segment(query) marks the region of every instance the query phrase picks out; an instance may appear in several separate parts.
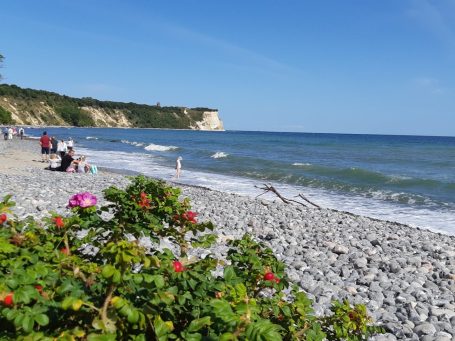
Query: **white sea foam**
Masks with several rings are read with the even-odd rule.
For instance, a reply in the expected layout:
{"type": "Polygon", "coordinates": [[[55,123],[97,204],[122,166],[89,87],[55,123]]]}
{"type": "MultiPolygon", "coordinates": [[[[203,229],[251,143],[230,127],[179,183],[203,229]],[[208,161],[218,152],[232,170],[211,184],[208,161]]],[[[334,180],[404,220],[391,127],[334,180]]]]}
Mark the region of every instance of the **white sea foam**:
{"type": "Polygon", "coordinates": [[[125,140],[121,140],[122,143],[128,144],[140,147],[144,145],[144,143],[132,141],[125,140]]]}
{"type": "MultiPolygon", "coordinates": [[[[344,195],[331,191],[310,187],[295,186],[277,183],[271,183],[285,198],[292,198],[301,193],[309,199],[323,207],[346,211],[384,220],[395,221],[415,226],[427,228],[431,230],[455,235],[455,214],[450,210],[433,210],[426,208],[407,207],[382,200],[384,193],[379,192],[367,198],[356,194],[344,195]]],[[[83,148],[78,148],[78,152],[88,156],[91,163],[104,167],[115,169],[135,171],[150,176],[167,180],[172,178],[175,173],[173,161],[171,162],[157,155],[151,156],[151,154],[107,151],[102,153],[83,148]]],[[[225,175],[195,171],[184,169],[183,176],[179,181],[183,184],[198,185],[229,193],[235,193],[249,196],[253,198],[262,193],[256,186],[261,186],[261,181],[240,177],[234,177],[225,175]]],[[[269,193],[262,197],[271,200],[276,200],[276,196],[269,193]]]]}
{"type": "Polygon", "coordinates": [[[145,150],[150,151],[165,151],[176,150],[179,148],[175,146],[167,146],[157,145],[152,143],[145,147],[144,148],[145,150]]]}
{"type": "Polygon", "coordinates": [[[85,138],[88,140],[98,140],[98,137],[88,136],[85,138]]]}
{"type": "Polygon", "coordinates": [[[224,158],[228,156],[229,154],[222,152],[216,152],[215,154],[211,155],[211,158],[217,159],[220,158],[224,158]]]}
{"type": "Polygon", "coordinates": [[[294,166],[311,166],[311,163],[300,163],[296,162],[296,163],[291,164],[294,166]]]}

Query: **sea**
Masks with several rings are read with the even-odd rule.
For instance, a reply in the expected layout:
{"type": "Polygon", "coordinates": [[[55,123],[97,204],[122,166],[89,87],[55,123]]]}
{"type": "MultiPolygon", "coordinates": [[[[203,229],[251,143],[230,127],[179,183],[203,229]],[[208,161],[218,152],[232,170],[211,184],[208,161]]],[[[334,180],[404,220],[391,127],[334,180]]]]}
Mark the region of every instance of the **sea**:
{"type": "MultiPolygon", "coordinates": [[[[116,171],[138,173],[185,184],[201,186],[217,190],[273,200],[278,198],[270,193],[264,194],[264,185],[272,185],[284,197],[300,201],[300,194],[320,206],[380,219],[402,223],[443,233],[455,235],[455,137],[379,135],[239,131],[206,131],[108,128],[46,128],[49,135],[66,140],[71,137],[75,142],[76,154],[87,156],[90,163],[116,171]],[[181,179],[172,179],[175,173],[175,162],[180,155],[183,159],[181,179]]],[[[43,128],[37,129],[26,129],[26,134],[37,137],[41,135],[43,128]]]]}

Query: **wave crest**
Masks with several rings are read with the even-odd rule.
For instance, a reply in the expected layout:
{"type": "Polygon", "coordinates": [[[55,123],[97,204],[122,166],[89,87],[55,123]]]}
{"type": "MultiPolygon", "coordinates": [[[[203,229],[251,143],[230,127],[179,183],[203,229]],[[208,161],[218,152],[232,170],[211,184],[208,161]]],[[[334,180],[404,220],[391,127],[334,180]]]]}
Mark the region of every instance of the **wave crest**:
{"type": "Polygon", "coordinates": [[[135,141],[121,140],[122,143],[128,144],[136,146],[140,146],[139,147],[144,145],[144,143],[136,142],[135,141]]]}
{"type": "Polygon", "coordinates": [[[211,155],[211,158],[217,159],[220,158],[224,158],[228,156],[229,154],[222,152],[216,152],[215,154],[211,155]]]}
{"type": "Polygon", "coordinates": [[[296,166],[310,166],[313,164],[309,163],[302,163],[296,162],[291,165],[296,166]]]}
{"type": "Polygon", "coordinates": [[[179,148],[175,146],[167,146],[157,145],[152,143],[145,147],[144,148],[145,150],[150,151],[165,151],[176,150],[179,148]]]}

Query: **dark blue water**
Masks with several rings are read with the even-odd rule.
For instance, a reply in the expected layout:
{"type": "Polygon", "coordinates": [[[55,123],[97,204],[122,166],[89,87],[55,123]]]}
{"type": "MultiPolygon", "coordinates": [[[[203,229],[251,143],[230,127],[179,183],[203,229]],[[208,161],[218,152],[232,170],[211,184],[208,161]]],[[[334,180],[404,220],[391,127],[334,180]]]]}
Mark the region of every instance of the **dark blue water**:
{"type": "MultiPolygon", "coordinates": [[[[445,231],[455,234],[455,137],[445,137],[329,134],[226,131],[218,132],[136,129],[86,128],[48,128],[49,134],[66,139],[71,136],[76,142],[76,151],[88,155],[95,164],[112,168],[127,169],[167,179],[173,177],[175,160],[179,156],[183,157],[183,176],[180,182],[200,185],[231,192],[253,195],[262,193],[256,186],[271,182],[284,194],[290,197],[301,192],[323,206],[445,231]]],[[[39,136],[42,130],[29,130],[28,133],[39,136]]]]}

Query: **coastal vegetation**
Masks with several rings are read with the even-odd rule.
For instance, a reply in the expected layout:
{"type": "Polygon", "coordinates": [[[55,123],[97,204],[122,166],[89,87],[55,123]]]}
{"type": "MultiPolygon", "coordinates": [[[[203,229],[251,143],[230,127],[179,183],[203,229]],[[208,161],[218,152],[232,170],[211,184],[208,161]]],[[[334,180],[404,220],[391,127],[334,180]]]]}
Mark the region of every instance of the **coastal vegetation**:
{"type": "Polygon", "coordinates": [[[78,98],[71,97],[47,91],[22,88],[15,85],[0,84],[0,106],[9,111],[14,111],[16,117],[22,121],[14,123],[33,125],[35,121],[42,125],[98,126],[122,126],[129,127],[186,129],[197,128],[197,122],[203,121],[203,113],[207,111],[216,111],[216,109],[205,108],[201,107],[191,109],[183,107],[140,104],[98,100],[90,97],[78,98]]]}
{"type": "Polygon", "coordinates": [[[271,250],[247,235],[241,239],[229,241],[229,250],[225,259],[215,259],[209,255],[202,257],[191,251],[208,249],[218,237],[212,233],[214,226],[210,221],[199,222],[197,213],[191,210],[189,199],[180,200],[180,190],[144,177],[135,177],[125,191],[112,186],[103,192],[108,204],[97,207],[98,199],[89,192],[78,193],[69,198],[68,209],[72,212],[67,216],[55,215],[40,222],[30,218],[23,220],[16,219],[10,210],[14,204],[8,195],[0,204],[0,328],[0,340],[16,339],[43,340],[63,339],[68,340],[272,340],[363,340],[382,330],[372,325],[364,305],[352,305],[348,302],[334,302],[331,315],[317,316],[313,313],[312,302],[303,291],[290,283],[285,271],[285,265],[277,259],[271,250]],[[152,242],[147,248],[137,241],[146,235],[152,242]]]}
{"type": "Polygon", "coordinates": [[[0,109],[0,124],[7,124],[12,123],[11,113],[3,108],[1,106],[0,109]]]}

